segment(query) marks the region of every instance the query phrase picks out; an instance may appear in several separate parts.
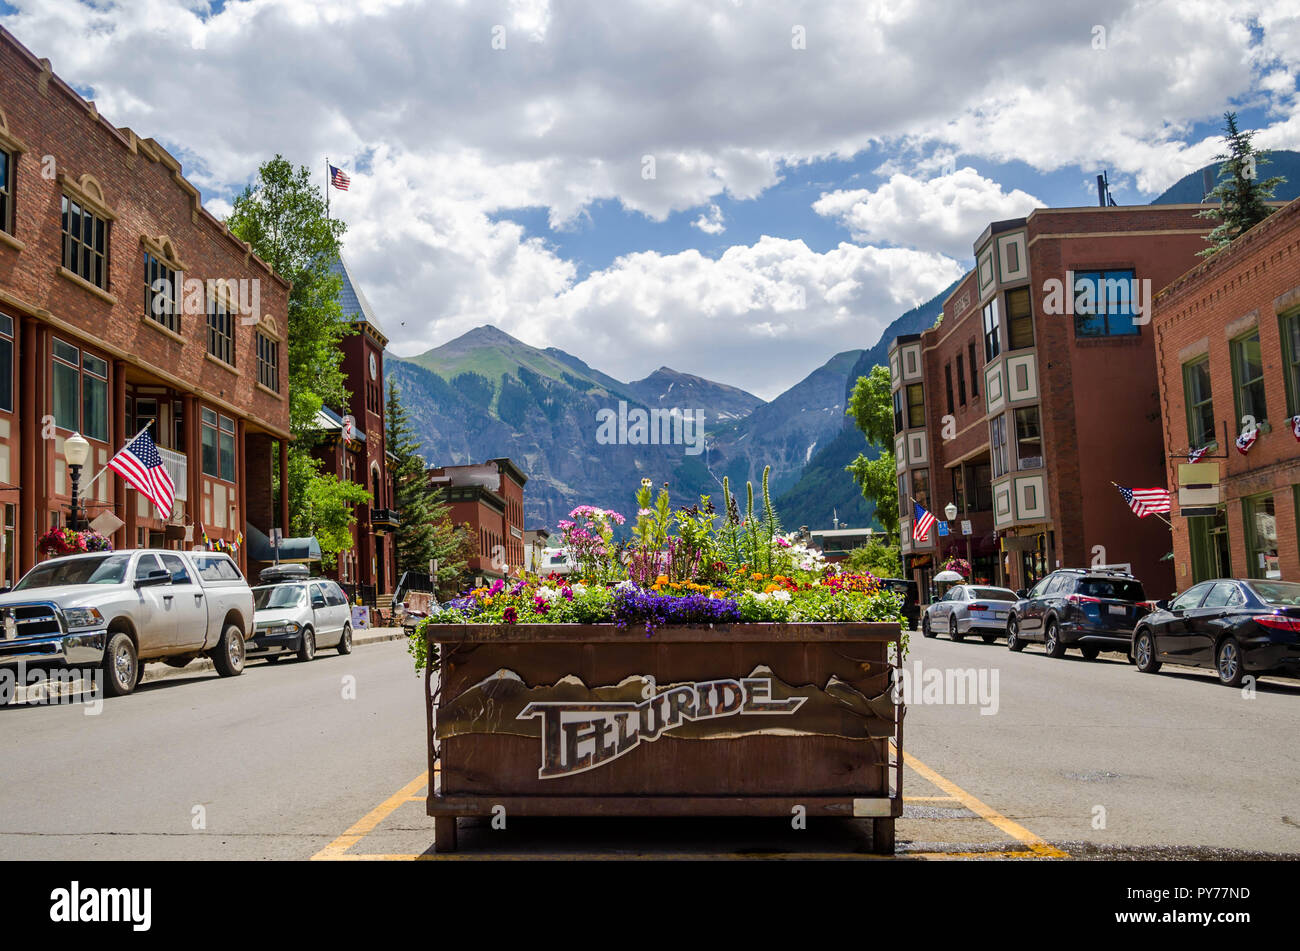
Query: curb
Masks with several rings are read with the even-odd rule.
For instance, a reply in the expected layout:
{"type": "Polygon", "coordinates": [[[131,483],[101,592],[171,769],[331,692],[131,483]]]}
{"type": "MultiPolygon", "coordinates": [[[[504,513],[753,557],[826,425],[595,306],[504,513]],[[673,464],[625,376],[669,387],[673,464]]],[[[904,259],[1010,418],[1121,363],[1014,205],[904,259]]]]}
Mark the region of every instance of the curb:
{"type": "MultiPolygon", "coordinates": [[[[137,684],[150,683],[183,674],[216,670],[212,662],[207,656],[200,656],[183,667],[175,668],[160,662],[147,664],[137,684]]],[[[370,644],[405,639],[407,635],[397,628],[376,628],[364,634],[353,634],[353,648],[370,644]]],[[[321,648],[326,651],[333,648],[321,648]]],[[[249,658],[255,660],[261,658],[249,658]]]]}

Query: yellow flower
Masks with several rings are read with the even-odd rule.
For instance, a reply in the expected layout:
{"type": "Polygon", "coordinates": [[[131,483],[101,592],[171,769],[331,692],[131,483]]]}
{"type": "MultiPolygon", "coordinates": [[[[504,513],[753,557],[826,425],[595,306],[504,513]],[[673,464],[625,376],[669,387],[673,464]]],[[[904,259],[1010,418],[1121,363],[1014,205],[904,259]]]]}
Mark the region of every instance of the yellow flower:
{"type": "Polygon", "coordinates": [[[777,590],[779,586],[775,584],[769,583],[764,588],[764,593],[769,593],[777,590]]]}
{"type": "Polygon", "coordinates": [[[755,581],[762,580],[763,576],[761,573],[752,573],[751,579],[755,581]]]}
{"type": "Polygon", "coordinates": [[[656,579],[655,586],[667,584],[669,580],[666,575],[660,574],[656,579]]]}

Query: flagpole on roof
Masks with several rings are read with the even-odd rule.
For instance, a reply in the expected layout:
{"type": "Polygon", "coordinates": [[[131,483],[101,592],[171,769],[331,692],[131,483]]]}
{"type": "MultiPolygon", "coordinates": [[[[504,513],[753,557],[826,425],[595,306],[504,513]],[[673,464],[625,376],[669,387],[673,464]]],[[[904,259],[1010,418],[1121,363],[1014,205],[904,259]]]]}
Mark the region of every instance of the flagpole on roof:
{"type": "MultiPolygon", "coordinates": [[[[93,478],[89,480],[81,490],[84,493],[102,476],[110,469],[106,464],[93,478]]],[[[123,445],[129,445],[142,434],[144,434],[154,422],[151,418],[146,425],[134,436],[123,445]]]]}

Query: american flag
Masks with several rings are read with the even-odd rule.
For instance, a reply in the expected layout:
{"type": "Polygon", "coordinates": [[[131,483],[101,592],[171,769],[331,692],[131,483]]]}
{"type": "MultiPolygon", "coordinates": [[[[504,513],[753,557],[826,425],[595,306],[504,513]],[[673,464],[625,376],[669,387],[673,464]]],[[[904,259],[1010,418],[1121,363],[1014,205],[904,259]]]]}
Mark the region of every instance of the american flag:
{"type": "Polygon", "coordinates": [[[108,467],[119,473],[126,481],[151,500],[158,509],[164,519],[170,517],[175,497],[175,484],[164,466],[157,448],[146,429],[140,433],[108,462],[108,467]]]}
{"type": "Polygon", "coordinates": [[[331,165],[329,166],[330,172],[331,184],[336,188],[342,190],[348,190],[350,183],[350,178],[340,169],[331,165]]]}
{"type": "Polygon", "coordinates": [[[1163,512],[1167,513],[1171,511],[1170,495],[1168,490],[1162,488],[1130,489],[1123,486],[1116,486],[1134,513],[1140,517],[1145,517],[1150,514],[1163,512]]]}
{"type": "Polygon", "coordinates": [[[1199,461],[1201,457],[1207,453],[1210,447],[1208,445],[1203,447],[1189,451],[1188,458],[1189,463],[1195,463],[1199,461]]]}
{"type": "Polygon", "coordinates": [[[913,535],[914,541],[923,542],[927,540],[929,531],[936,521],[934,515],[926,510],[918,503],[914,501],[914,516],[913,535]]]}
{"type": "Polygon", "coordinates": [[[1245,429],[1235,440],[1235,445],[1237,449],[1242,455],[1246,455],[1257,439],[1258,437],[1258,429],[1254,428],[1245,429]]]}

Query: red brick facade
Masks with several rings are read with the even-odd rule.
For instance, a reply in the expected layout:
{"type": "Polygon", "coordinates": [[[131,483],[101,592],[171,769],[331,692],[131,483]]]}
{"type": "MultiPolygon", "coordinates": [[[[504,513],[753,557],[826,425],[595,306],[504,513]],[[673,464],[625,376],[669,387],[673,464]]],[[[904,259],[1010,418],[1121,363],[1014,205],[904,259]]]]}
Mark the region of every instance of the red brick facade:
{"type": "Polygon", "coordinates": [[[467,525],[475,544],[475,553],[470,559],[467,569],[470,575],[492,579],[519,574],[525,564],[525,540],[523,492],[527,477],[509,458],[499,458],[480,465],[438,467],[427,470],[430,482],[444,488],[452,522],[457,525],[467,525]]]}
{"type": "Polygon", "coordinates": [[[974,246],[977,265],[945,302],[943,320],[936,328],[894,341],[890,351],[891,379],[901,417],[894,447],[899,471],[902,540],[910,575],[921,583],[923,600],[938,564],[951,553],[967,558],[960,520],[972,521],[971,550],[976,576],[1014,588],[1025,587],[1057,567],[1128,564],[1154,593],[1172,590],[1169,529],[1156,518],[1136,519],[1112,483],[1141,488],[1166,484],[1152,328],[1135,319],[1136,334],[1086,333],[1096,322],[1062,312],[1075,302],[1066,289],[1068,276],[1130,277],[1154,292],[1194,264],[1209,225],[1189,206],[1036,209],[1029,217],[991,224],[974,246]],[[942,520],[949,501],[959,506],[952,535],[916,543],[911,538],[912,501],[920,485],[923,505],[942,520]],[[914,417],[908,407],[909,387],[922,401],[914,417]],[[949,413],[947,390],[950,375],[955,396],[949,413]],[[988,335],[984,321],[996,314],[996,324],[988,335]]]}
{"type": "Polygon", "coordinates": [[[116,548],[143,544],[187,547],[203,538],[235,543],[250,523],[265,531],[283,520],[285,506],[274,506],[269,489],[277,454],[273,444],[288,436],[288,406],[283,367],[288,286],[201,206],[198,192],[182,176],[179,163],[156,142],[112,125],[9,34],[0,29],[0,145],[8,159],[6,215],[0,227],[0,326],[11,331],[0,344],[0,358],[11,360],[12,393],[0,394],[0,505],[6,519],[5,580],[10,583],[35,563],[37,535],[70,517],[70,481],[63,455],[65,438],[79,429],[93,447],[80,482],[89,484],[111,455],[147,421],[178,486],[178,503],[168,520],[112,472],[92,483],[82,520],[111,510],[126,524],[113,535],[116,548]],[[146,293],[146,254],[177,272],[177,297],[196,312],[178,314],[171,326],[150,316],[146,293]],[[89,247],[107,255],[96,272],[93,253],[79,251],[91,280],[66,265],[64,230],[69,220],[85,224],[89,247]],[[278,373],[259,363],[259,336],[278,353],[278,373]],[[211,354],[208,309],[225,331],[211,354]],[[187,302],[180,274],[196,289],[187,302]]]}
{"type": "Polygon", "coordinates": [[[1173,546],[1178,589],[1212,577],[1269,577],[1300,582],[1300,546],[1297,539],[1297,500],[1300,495],[1300,442],[1293,436],[1293,420],[1300,406],[1300,201],[1294,201],[1165,288],[1158,296],[1153,321],[1157,350],[1162,422],[1169,452],[1180,454],[1168,461],[1168,484],[1177,490],[1185,450],[1212,426],[1216,438],[1203,462],[1213,465],[1219,477],[1221,501],[1215,507],[1197,503],[1199,509],[1215,509],[1214,514],[1186,516],[1175,492],[1173,546]],[[1259,423],[1257,439],[1244,456],[1232,444],[1245,428],[1242,417],[1249,412],[1259,423]],[[1243,384],[1256,377],[1253,356],[1256,346],[1264,413],[1258,410],[1243,384]],[[1208,407],[1196,398],[1200,393],[1198,381],[1208,380],[1208,407]],[[1202,406],[1202,413],[1189,413],[1189,402],[1202,406]]]}

